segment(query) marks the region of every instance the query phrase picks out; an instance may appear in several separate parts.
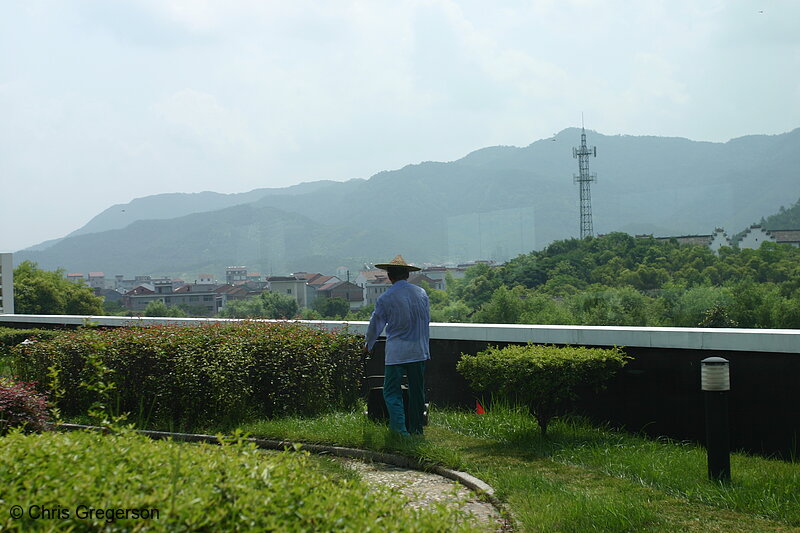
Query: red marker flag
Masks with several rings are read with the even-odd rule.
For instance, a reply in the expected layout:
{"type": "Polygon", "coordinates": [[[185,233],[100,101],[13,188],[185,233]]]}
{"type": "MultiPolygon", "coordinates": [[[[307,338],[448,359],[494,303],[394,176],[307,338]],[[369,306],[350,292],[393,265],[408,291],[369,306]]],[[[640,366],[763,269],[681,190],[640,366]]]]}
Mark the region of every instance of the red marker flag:
{"type": "Polygon", "coordinates": [[[476,414],[485,414],[485,411],[483,407],[479,401],[477,399],[476,402],[476,414]]]}

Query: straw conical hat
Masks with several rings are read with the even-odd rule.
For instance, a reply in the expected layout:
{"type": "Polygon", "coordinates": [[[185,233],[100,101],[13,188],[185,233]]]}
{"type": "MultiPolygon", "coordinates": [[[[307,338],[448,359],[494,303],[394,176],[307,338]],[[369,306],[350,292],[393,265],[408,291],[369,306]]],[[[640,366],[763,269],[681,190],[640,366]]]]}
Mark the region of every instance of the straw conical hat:
{"type": "Polygon", "coordinates": [[[407,264],[401,255],[398,254],[390,263],[375,264],[375,267],[381,269],[385,270],[390,267],[403,268],[407,269],[410,271],[416,271],[421,270],[421,268],[407,264]]]}

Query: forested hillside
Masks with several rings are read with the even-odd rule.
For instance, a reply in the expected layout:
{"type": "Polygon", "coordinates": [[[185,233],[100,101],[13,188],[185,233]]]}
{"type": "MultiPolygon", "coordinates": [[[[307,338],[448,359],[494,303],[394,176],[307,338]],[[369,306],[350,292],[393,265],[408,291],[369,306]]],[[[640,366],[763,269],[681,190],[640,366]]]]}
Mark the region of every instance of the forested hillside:
{"type": "Polygon", "coordinates": [[[635,238],[619,232],[601,237],[558,241],[540,251],[520,256],[497,268],[480,265],[469,268],[465,279],[449,281],[447,292],[431,290],[432,320],[447,322],[559,324],[703,327],[800,328],[800,248],[766,243],[758,250],[722,248],[718,256],[702,246],[683,246],[674,242],[635,238]]]}
{"type": "Polygon", "coordinates": [[[781,206],[779,212],[773,215],[761,220],[760,224],[768,230],[787,230],[800,229],[800,198],[793,206],[788,209],[781,206]]]}

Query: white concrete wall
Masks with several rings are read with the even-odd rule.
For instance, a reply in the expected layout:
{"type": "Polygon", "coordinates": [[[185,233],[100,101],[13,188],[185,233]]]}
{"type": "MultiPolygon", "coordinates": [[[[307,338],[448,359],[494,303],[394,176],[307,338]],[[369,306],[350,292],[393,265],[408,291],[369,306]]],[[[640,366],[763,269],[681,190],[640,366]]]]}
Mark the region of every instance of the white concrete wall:
{"type": "Polygon", "coordinates": [[[0,253],[0,315],[5,313],[12,314],[15,312],[14,301],[13,253],[0,253]]]}
{"type": "MultiPolygon", "coordinates": [[[[493,342],[525,342],[597,346],[632,346],[641,347],[779,353],[794,353],[800,355],[800,330],[784,330],[716,328],[665,328],[590,326],[463,324],[431,323],[431,339],[460,340],[475,340],[493,342]]],[[[169,318],[93,317],[57,315],[2,315],[0,319],[0,326],[23,323],[33,323],[55,325],[82,325],[88,318],[102,326],[150,325],[165,324],[194,325],[229,322],[237,319],[169,318]]],[[[327,330],[346,330],[359,335],[365,334],[368,323],[364,321],[296,321],[327,330]]]]}
{"type": "Polygon", "coordinates": [[[761,227],[751,227],[738,243],[738,247],[741,249],[758,249],[763,242],[775,242],[775,239],[769,235],[765,229],[761,227]]]}

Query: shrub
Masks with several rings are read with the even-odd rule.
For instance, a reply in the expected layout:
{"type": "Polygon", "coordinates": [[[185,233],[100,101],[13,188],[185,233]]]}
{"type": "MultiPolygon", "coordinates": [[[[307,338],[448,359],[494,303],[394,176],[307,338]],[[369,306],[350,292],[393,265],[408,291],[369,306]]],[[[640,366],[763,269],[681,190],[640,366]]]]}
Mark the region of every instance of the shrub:
{"type": "Polygon", "coordinates": [[[115,407],[117,412],[143,413],[160,420],[202,422],[222,418],[239,419],[251,413],[269,417],[287,414],[316,414],[330,409],[353,407],[359,396],[363,365],[360,351],[363,341],[354,335],[325,332],[295,323],[244,322],[222,325],[133,327],[103,330],[82,330],[65,333],[56,338],[15,348],[16,365],[21,376],[57,387],[48,378],[57,372],[59,393],[58,404],[64,415],[82,414],[98,401],[115,407]],[[110,392],[111,398],[99,397],[103,391],[110,392]]]}
{"type": "Polygon", "coordinates": [[[0,327],[0,358],[9,355],[13,347],[28,339],[33,340],[40,340],[52,338],[62,333],[57,330],[31,329],[21,329],[0,327]]]}
{"type": "Polygon", "coordinates": [[[617,347],[610,349],[575,347],[562,347],[528,344],[508,346],[504,348],[492,347],[475,355],[464,354],[456,367],[475,390],[495,394],[506,401],[526,405],[538,422],[542,436],[546,435],[548,423],[573,400],[577,399],[579,390],[586,388],[597,391],[602,388],[604,382],[608,379],[630,359],[617,347]]]}
{"type": "Polygon", "coordinates": [[[409,509],[397,494],[387,490],[375,491],[352,477],[338,477],[307,454],[293,452],[265,453],[245,444],[230,444],[225,446],[184,444],[171,441],[154,441],[126,432],[106,435],[84,432],[31,435],[12,434],[0,441],[0,484],[3,488],[2,499],[8,503],[0,519],[0,530],[41,531],[284,531],[288,532],[311,531],[463,531],[469,528],[463,514],[441,508],[435,511],[409,509]],[[98,510],[121,509],[122,517],[97,516],[87,517],[89,507],[98,510]],[[8,510],[12,503],[23,512],[16,520],[8,510]]]}
{"type": "Polygon", "coordinates": [[[41,431],[47,428],[48,418],[47,401],[45,395],[38,393],[32,384],[17,381],[7,378],[0,377],[0,435],[5,435],[10,428],[21,428],[25,431],[41,431]]]}

